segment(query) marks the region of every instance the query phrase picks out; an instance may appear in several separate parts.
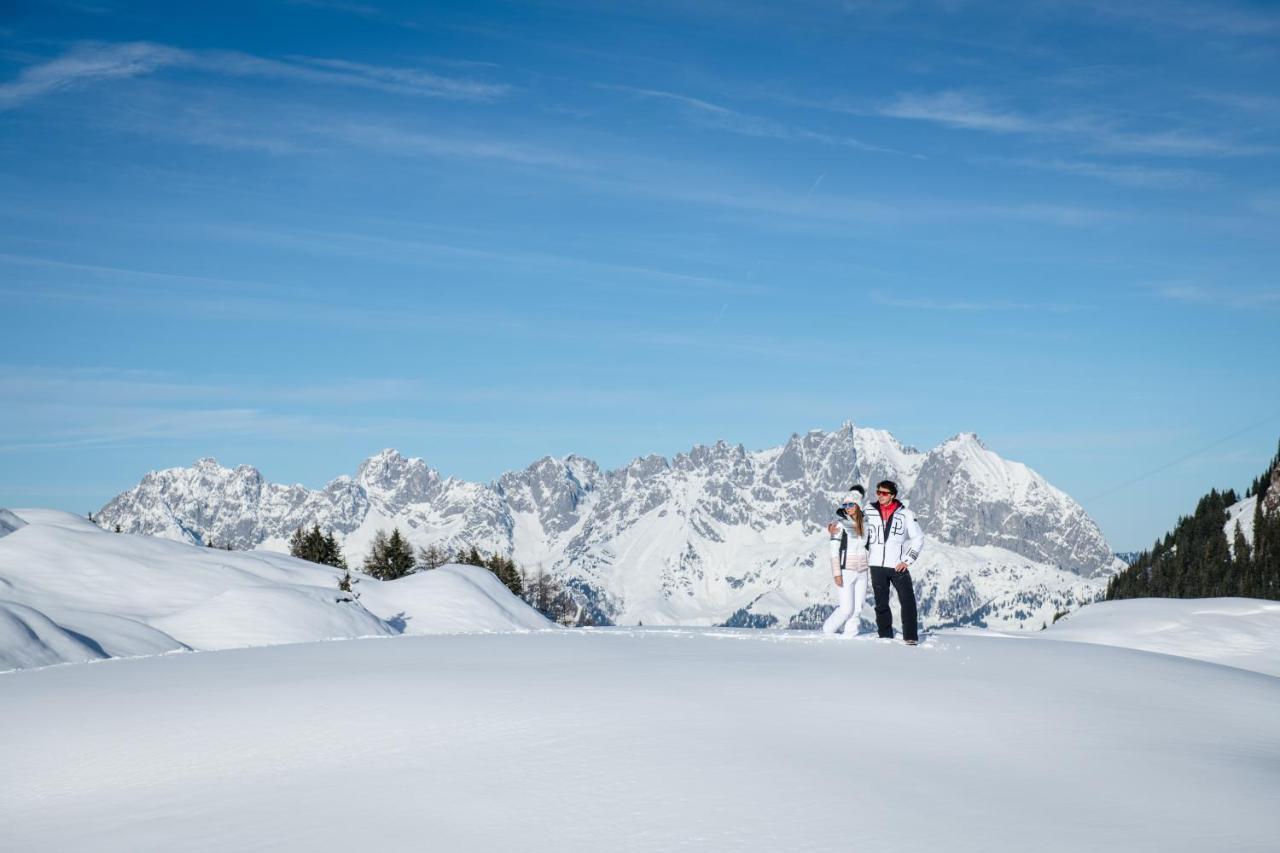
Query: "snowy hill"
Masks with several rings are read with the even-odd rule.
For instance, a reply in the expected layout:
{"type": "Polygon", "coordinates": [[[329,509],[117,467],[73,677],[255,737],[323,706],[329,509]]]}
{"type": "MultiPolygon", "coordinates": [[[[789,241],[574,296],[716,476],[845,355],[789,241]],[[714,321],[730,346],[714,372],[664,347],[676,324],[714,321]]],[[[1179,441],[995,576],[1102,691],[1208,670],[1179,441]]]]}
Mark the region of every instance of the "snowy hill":
{"type": "Polygon", "coordinates": [[[388,583],[362,577],[359,603],[339,603],[335,592],[339,571],[267,551],[230,552],[151,537],[107,532],[76,515],[50,510],[18,510],[15,515],[24,523],[0,540],[0,670],[110,657],[146,655],[190,649],[205,650],[367,636],[468,631],[526,630],[550,627],[546,620],[510,593],[489,571],[468,566],[449,566],[388,583]]]}
{"type": "Polygon", "coordinates": [[[128,660],[0,674],[6,725],[0,728],[0,820],[6,849],[68,853],[261,850],[339,853],[368,848],[463,851],[825,851],[872,850],[998,853],[1013,851],[1162,853],[1271,850],[1280,834],[1280,813],[1273,807],[1280,756],[1280,679],[1197,661],[1092,644],[1009,637],[936,635],[920,647],[792,632],[632,628],[359,640],[128,660]]]}
{"type": "Polygon", "coordinates": [[[269,483],[249,465],[228,469],[207,458],[190,467],[153,472],[98,512],[101,525],[190,542],[281,550],[294,528],[315,523],[337,535],[350,562],[359,564],[377,530],[397,526],[415,545],[471,546],[513,557],[526,570],[544,569],[567,585],[596,621],[608,624],[719,624],[735,619],[753,624],[807,624],[830,602],[822,528],[838,495],[855,482],[897,481],[931,539],[915,575],[924,589],[921,614],[925,625],[966,624],[1037,628],[1055,612],[1095,599],[1117,564],[1097,526],[1077,503],[1024,465],[1003,460],[971,434],[960,434],[927,453],[903,446],[887,432],[846,424],[835,432],[814,431],[792,437],[784,446],[753,452],[721,442],[667,458],[649,455],[611,472],[582,457],[547,458],[484,485],[443,477],[423,461],[387,449],[363,462],[354,477],[339,477],[320,490],[269,483]]]}
{"type": "Polygon", "coordinates": [[[1208,661],[1280,677],[1280,602],[1241,598],[1182,599],[1144,598],[1096,603],[1071,614],[1049,628],[1042,636],[1049,639],[1110,645],[1208,661]]]}
{"type": "Polygon", "coordinates": [[[9,510],[4,509],[0,509],[0,538],[12,532],[25,525],[24,521],[9,510]]]}

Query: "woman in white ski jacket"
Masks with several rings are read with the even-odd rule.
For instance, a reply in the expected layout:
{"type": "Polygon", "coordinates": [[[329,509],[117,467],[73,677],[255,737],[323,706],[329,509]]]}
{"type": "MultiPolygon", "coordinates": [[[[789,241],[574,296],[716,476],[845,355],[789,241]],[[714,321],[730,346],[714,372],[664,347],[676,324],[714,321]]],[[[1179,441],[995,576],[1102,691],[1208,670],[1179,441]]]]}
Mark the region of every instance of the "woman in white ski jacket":
{"type": "Polygon", "coordinates": [[[830,563],[834,582],[837,588],[838,606],[825,621],[822,628],[824,634],[833,635],[841,630],[846,637],[858,634],[860,619],[859,615],[866,598],[868,582],[867,527],[862,505],[865,493],[860,486],[854,486],[844,497],[837,511],[837,519],[828,524],[830,563]]]}

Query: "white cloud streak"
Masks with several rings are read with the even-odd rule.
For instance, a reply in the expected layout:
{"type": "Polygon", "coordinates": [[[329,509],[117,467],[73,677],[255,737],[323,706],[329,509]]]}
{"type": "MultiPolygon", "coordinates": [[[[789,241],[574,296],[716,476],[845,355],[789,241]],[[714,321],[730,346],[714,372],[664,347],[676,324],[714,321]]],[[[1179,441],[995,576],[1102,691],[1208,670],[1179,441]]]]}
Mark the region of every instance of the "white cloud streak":
{"type": "Polygon", "coordinates": [[[791,141],[811,142],[872,152],[911,156],[918,156],[896,149],[874,145],[852,137],[822,132],[740,112],[702,99],[666,91],[618,85],[596,84],[597,88],[628,93],[642,97],[672,102],[683,107],[686,115],[695,124],[743,136],[791,141]]]}
{"type": "Polygon", "coordinates": [[[890,296],[880,292],[872,292],[871,301],[881,306],[925,311],[965,313],[1021,312],[1067,313],[1082,310],[1084,306],[1062,303],[1038,303],[998,300],[950,300],[921,297],[904,297],[890,296]]]}
{"type": "Polygon", "coordinates": [[[152,73],[160,68],[180,63],[187,57],[183,51],[143,42],[113,45],[82,45],[57,58],[25,68],[13,82],[0,85],[0,109],[9,109],[35,98],[107,80],[128,78],[152,73]]]}
{"type": "Polygon", "coordinates": [[[943,91],[931,93],[903,93],[878,107],[875,112],[885,117],[938,124],[950,128],[1010,135],[1015,134],[1057,138],[1083,139],[1100,149],[1118,152],[1177,157],[1233,157],[1269,154],[1277,151],[1274,146],[1253,144],[1229,138],[1210,136],[1185,129],[1133,130],[1120,127],[1112,120],[1086,113],[1057,116],[1028,115],[1002,106],[990,98],[977,93],[960,91],[943,91]]]}
{"type": "Polygon", "coordinates": [[[1201,186],[1212,183],[1214,178],[1201,172],[1187,169],[1161,169],[1131,164],[1113,164],[1087,161],[1056,159],[1013,158],[990,158],[977,162],[985,162],[1101,180],[1118,186],[1156,189],[1201,186]]]}
{"type": "Polygon", "coordinates": [[[235,51],[207,50],[192,51],[148,42],[114,43],[80,43],[61,56],[24,68],[14,81],[0,85],[0,109],[11,109],[38,98],[91,85],[153,74],[165,68],[179,68],[225,76],[250,77],[373,90],[400,95],[489,102],[508,94],[510,86],[439,75],[420,69],[379,66],[329,58],[291,57],[286,60],[269,59],[235,51]]]}
{"type": "Polygon", "coordinates": [[[1158,294],[1166,300],[1196,305],[1214,306],[1236,310],[1262,309],[1280,307],[1280,285],[1269,289],[1254,289],[1227,287],[1194,283],[1172,283],[1158,288],[1158,294]]]}
{"type": "Polygon", "coordinates": [[[1108,0],[1087,0],[1084,5],[1097,14],[1117,19],[1138,21],[1162,29],[1175,29],[1241,38],[1270,36],[1280,33],[1280,15],[1226,1],[1206,3],[1186,2],[1112,2],[1108,0]]]}

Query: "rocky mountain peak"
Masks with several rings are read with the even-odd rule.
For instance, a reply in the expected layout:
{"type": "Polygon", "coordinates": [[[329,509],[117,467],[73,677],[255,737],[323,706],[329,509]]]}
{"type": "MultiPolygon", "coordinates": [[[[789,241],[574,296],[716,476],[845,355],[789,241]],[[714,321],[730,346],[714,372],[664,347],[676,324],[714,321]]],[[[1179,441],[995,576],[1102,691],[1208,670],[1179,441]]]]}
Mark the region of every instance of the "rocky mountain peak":
{"type": "Polygon", "coordinates": [[[372,500],[388,507],[399,507],[431,500],[440,490],[441,478],[438,472],[430,468],[420,457],[406,458],[397,449],[387,448],[370,457],[360,464],[357,471],[356,480],[372,500]]]}
{"type": "MultiPolygon", "coordinates": [[[[294,528],[315,523],[338,534],[349,559],[358,565],[377,530],[396,525],[416,545],[466,546],[511,555],[520,565],[540,566],[558,576],[599,619],[724,620],[747,605],[797,613],[808,606],[803,600],[826,590],[824,573],[814,571],[824,544],[818,537],[838,498],[853,484],[895,480],[939,553],[934,579],[947,578],[923,606],[938,618],[957,619],[988,605],[977,592],[994,579],[1037,578],[1036,600],[1047,601],[1046,576],[1065,589],[1109,565],[1112,558],[1099,530],[1079,505],[1025,466],[1002,459],[971,433],[961,433],[925,454],[903,445],[887,432],[846,423],[833,432],[817,430],[794,434],[781,446],[755,451],[722,440],[692,447],[670,460],[654,453],[607,472],[584,456],[544,457],[486,484],[443,477],[424,462],[388,448],[364,460],[353,477],[337,477],[320,490],[271,484],[246,465],[232,472],[207,459],[190,468],[156,472],[103,508],[98,520],[127,530],[249,548],[283,548],[294,528]],[[959,561],[988,578],[947,575],[959,561]],[[972,546],[997,546],[968,554],[972,546]]],[[[1019,590],[1000,592],[1014,607],[1019,590]]]]}

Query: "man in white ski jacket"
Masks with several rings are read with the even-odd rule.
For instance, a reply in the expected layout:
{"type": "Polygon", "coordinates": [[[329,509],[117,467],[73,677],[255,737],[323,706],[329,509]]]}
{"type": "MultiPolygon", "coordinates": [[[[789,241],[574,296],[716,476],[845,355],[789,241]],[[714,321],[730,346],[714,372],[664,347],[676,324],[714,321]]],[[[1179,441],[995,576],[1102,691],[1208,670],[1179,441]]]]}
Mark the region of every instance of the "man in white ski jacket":
{"type": "Polygon", "coordinates": [[[916,599],[909,568],[918,559],[924,544],[924,535],[913,513],[897,499],[897,485],[887,480],[877,484],[875,502],[868,504],[866,514],[868,554],[878,633],[883,638],[894,637],[892,614],[889,604],[890,585],[896,591],[901,609],[903,638],[910,646],[918,643],[918,623],[916,599]]]}

